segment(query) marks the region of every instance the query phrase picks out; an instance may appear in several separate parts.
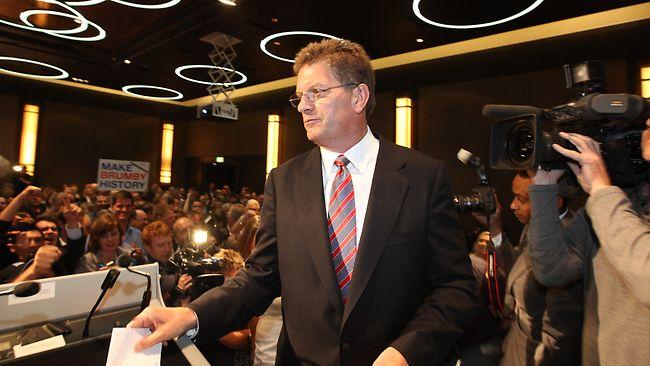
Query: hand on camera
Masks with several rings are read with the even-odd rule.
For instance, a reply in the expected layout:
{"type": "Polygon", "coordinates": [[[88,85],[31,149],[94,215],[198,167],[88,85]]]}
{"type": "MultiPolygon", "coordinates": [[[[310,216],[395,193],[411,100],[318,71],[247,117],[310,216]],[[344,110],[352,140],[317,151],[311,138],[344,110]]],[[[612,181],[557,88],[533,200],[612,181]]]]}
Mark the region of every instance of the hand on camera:
{"type": "Polygon", "coordinates": [[[599,143],[588,137],[579,134],[560,132],[560,137],[567,139],[576,147],[578,151],[570,150],[562,147],[557,144],[553,144],[553,148],[559,153],[570,159],[574,160],[577,164],[569,162],[569,166],[576,176],[579,183],[585,192],[591,195],[601,188],[606,187],[611,185],[611,181],[604,162],[601,155],[599,143]]]}
{"type": "MultiPolygon", "coordinates": [[[[489,230],[493,236],[499,235],[502,231],[502,221],[501,219],[502,207],[499,201],[496,192],[494,195],[494,200],[496,205],[496,209],[494,213],[490,215],[490,221],[489,230]]],[[[487,218],[485,214],[476,212],[471,212],[472,216],[482,225],[485,227],[488,227],[487,218]]]]}

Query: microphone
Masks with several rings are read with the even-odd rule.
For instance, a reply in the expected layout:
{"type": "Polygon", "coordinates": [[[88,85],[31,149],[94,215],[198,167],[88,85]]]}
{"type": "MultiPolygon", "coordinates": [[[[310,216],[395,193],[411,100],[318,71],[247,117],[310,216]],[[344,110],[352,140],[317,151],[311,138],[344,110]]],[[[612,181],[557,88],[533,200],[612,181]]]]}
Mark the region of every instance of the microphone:
{"type": "Polygon", "coordinates": [[[36,282],[24,282],[19,284],[12,289],[0,292],[0,296],[10,295],[12,294],[17,297],[27,297],[35,295],[39,292],[41,287],[40,283],[36,282]]]}
{"type": "Polygon", "coordinates": [[[484,117],[492,118],[509,118],[529,114],[538,114],[543,112],[543,109],[537,107],[521,105],[502,105],[488,104],[483,106],[482,113],[484,117]]]}
{"type": "Polygon", "coordinates": [[[114,268],[110,268],[101,286],[102,291],[97,301],[89,313],[85,323],[82,335],[83,337],[87,337],[89,333],[89,326],[91,319],[104,296],[108,289],[113,287],[120,273],[120,271],[114,268]]]}
{"type": "Polygon", "coordinates": [[[127,254],[124,254],[117,258],[117,264],[119,267],[126,268],[130,272],[146,277],[147,281],[147,288],[143,294],[142,301],[140,307],[140,313],[149,305],[151,297],[151,278],[149,274],[135,269],[131,269],[130,267],[133,263],[131,256],[127,254]]]}

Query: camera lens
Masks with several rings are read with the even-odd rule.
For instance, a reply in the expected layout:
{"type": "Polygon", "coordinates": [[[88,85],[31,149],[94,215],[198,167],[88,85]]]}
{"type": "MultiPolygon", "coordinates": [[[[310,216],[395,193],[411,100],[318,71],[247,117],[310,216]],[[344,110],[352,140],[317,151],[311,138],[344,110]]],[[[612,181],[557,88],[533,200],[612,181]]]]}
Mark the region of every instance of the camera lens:
{"type": "Polygon", "coordinates": [[[506,141],[509,155],[511,159],[517,162],[522,163],[528,160],[531,156],[534,150],[535,137],[532,129],[527,124],[519,124],[512,129],[506,141]]]}

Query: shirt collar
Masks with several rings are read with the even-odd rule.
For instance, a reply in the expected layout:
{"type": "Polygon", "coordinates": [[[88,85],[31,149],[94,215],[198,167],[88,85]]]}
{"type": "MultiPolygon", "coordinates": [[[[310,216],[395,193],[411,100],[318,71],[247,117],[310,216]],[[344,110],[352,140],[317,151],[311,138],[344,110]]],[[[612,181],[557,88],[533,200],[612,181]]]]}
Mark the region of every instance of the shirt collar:
{"type": "MultiPolygon", "coordinates": [[[[372,133],[369,127],[367,127],[367,131],[364,137],[356,144],[345,152],[343,154],[350,162],[353,168],[356,169],[359,173],[364,174],[372,161],[376,159],[379,148],[379,141],[372,133]]],[[[341,153],[330,151],[323,147],[320,147],[321,156],[324,169],[328,173],[334,166],[334,162],[341,153]]]]}

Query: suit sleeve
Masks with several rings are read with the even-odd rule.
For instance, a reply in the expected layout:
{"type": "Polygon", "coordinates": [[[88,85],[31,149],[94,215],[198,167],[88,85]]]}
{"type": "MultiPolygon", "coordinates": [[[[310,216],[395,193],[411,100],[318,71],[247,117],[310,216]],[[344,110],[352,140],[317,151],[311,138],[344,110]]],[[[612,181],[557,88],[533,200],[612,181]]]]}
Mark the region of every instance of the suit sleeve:
{"type": "Polygon", "coordinates": [[[475,280],[472,271],[467,247],[464,242],[456,211],[452,203],[449,178],[445,168],[441,165],[436,174],[427,205],[426,243],[427,247],[428,280],[431,291],[417,310],[413,319],[409,322],[400,335],[391,345],[405,357],[410,366],[421,365],[439,364],[450,351],[453,345],[462,334],[465,324],[474,313],[476,305],[475,280]]]}
{"type": "Polygon", "coordinates": [[[267,180],[264,193],[265,197],[257,239],[257,245],[246,264],[246,268],[238,273],[236,277],[228,280],[220,287],[210,290],[190,304],[189,307],[196,312],[200,326],[199,339],[214,339],[234,330],[245,328],[248,321],[254,316],[261,315],[276,297],[280,296],[280,283],[278,265],[278,256],[276,244],[275,217],[274,171],[272,171],[267,180]]]}
{"type": "Polygon", "coordinates": [[[600,190],[588,199],[586,207],[602,249],[611,263],[636,297],[646,308],[650,308],[650,271],[648,270],[650,262],[650,225],[634,211],[632,204],[624,192],[617,187],[612,186],[600,190]]]}

